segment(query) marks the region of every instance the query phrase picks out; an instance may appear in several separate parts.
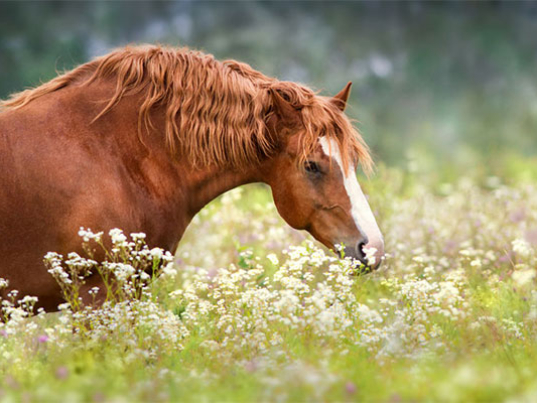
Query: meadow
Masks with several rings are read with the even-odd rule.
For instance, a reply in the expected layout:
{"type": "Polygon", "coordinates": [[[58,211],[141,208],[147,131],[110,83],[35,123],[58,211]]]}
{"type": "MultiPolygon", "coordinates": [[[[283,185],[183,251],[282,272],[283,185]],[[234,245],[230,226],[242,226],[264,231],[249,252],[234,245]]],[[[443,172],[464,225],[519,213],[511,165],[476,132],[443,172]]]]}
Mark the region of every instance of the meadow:
{"type": "Polygon", "coordinates": [[[48,268],[59,281],[69,301],[56,314],[32,313],[33,298],[2,300],[4,323],[0,323],[0,401],[395,401],[535,401],[537,397],[537,271],[537,161],[514,156],[501,161],[501,166],[469,169],[441,167],[410,159],[404,168],[379,167],[371,179],[360,178],[385,237],[387,256],[379,272],[357,276],[352,264],[320,246],[304,233],[292,230],[279,218],[267,187],[253,184],[227,193],[201,211],[190,226],[175,256],[145,246],[143,234],[94,234],[89,228],[80,231],[89,256],[47,256],[48,268]],[[89,269],[98,270],[106,279],[116,275],[121,286],[108,288],[108,302],[96,310],[78,304],[77,288],[89,269]],[[105,262],[92,261],[91,254],[109,236],[114,244],[105,262]],[[143,268],[161,265],[162,275],[153,279],[145,278],[143,268]]]}

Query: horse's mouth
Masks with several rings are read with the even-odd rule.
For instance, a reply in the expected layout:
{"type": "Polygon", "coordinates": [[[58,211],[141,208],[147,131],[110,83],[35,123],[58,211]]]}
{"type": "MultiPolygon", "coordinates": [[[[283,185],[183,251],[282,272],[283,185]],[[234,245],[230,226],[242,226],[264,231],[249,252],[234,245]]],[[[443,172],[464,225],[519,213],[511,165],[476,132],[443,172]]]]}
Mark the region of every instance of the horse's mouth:
{"type": "Polygon", "coordinates": [[[352,270],[352,275],[358,276],[372,273],[372,272],[377,270],[380,266],[380,263],[372,267],[367,260],[367,257],[363,256],[364,257],[356,257],[351,254],[342,252],[343,251],[338,250],[337,253],[339,257],[351,260],[352,270]]]}

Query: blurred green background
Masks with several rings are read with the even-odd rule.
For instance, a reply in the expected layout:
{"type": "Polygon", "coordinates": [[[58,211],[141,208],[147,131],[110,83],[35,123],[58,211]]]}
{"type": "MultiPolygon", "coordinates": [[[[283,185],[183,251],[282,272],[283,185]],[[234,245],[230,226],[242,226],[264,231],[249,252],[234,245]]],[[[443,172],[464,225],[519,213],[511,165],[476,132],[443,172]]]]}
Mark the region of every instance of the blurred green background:
{"type": "Polygon", "coordinates": [[[537,3],[504,1],[486,2],[232,2],[228,1],[138,2],[28,2],[0,2],[0,98],[48,80],[64,69],[68,69],[124,44],[146,42],[188,46],[206,51],[221,59],[232,58],[247,62],[257,69],[281,79],[303,82],[327,94],[337,93],[350,79],[354,84],[349,115],[359,121],[358,125],[378,161],[388,165],[408,167],[418,160],[424,169],[478,170],[488,175],[505,172],[505,165],[516,165],[518,160],[535,161],[537,143],[537,3]]]}

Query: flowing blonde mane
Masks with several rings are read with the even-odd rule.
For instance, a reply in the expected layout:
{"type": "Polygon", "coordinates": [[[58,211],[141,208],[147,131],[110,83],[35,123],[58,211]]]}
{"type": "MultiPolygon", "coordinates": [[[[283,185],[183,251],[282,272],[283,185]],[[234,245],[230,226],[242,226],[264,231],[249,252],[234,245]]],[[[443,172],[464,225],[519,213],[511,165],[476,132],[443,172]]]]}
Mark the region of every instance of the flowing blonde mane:
{"type": "Polygon", "coordinates": [[[357,158],[367,172],[372,167],[372,161],[367,147],[349,119],[328,98],[317,95],[309,88],[292,82],[286,82],[265,76],[246,64],[231,60],[219,62],[213,56],[184,48],[171,48],[156,46],[138,46],[122,48],[78,67],[36,88],[13,95],[0,106],[19,109],[35,99],[70,85],[88,85],[102,78],[111,78],[116,80],[115,92],[96,119],[105,114],[128,95],[143,94],[143,102],[139,111],[139,128],[152,129],[150,114],[156,106],[163,106],[166,112],[166,139],[172,151],[179,150],[190,158],[195,165],[228,164],[237,167],[256,162],[274,152],[274,145],[270,138],[266,125],[267,119],[273,111],[271,90],[276,90],[296,108],[300,110],[305,130],[300,140],[302,154],[299,159],[302,163],[316,146],[319,136],[329,136],[339,143],[344,164],[357,158]]]}

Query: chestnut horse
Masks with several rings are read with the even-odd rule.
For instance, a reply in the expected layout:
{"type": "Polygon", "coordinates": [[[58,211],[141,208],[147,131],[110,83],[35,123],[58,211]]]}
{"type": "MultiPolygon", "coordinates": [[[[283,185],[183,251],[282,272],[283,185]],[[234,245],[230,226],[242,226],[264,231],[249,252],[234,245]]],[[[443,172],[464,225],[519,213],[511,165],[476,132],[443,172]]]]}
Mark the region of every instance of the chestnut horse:
{"type": "MultiPolygon", "coordinates": [[[[351,83],[333,98],[320,96],[304,86],[271,78],[240,62],[215,60],[213,56],[185,49],[142,46],[124,48],[80,66],[36,88],[16,94],[2,104],[0,111],[0,277],[9,280],[9,289],[39,297],[39,305],[53,311],[62,301],[59,287],[43,266],[43,256],[49,251],[82,253],[78,231],[82,227],[106,231],[117,226],[127,232],[145,232],[149,245],[175,250],[188,224],[200,209],[223,192],[246,183],[263,182],[270,185],[279,214],[294,228],[306,230],[327,247],[346,244],[345,253],[367,264],[363,247],[376,248],[374,269],[383,255],[383,238],[356,178],[355,167],[359,162],[367,170],[372,164],[367,147],[344,113],[351,83]]],[[[90,278],[83,293],[100,283],[96,275],[90,278]]]]}

